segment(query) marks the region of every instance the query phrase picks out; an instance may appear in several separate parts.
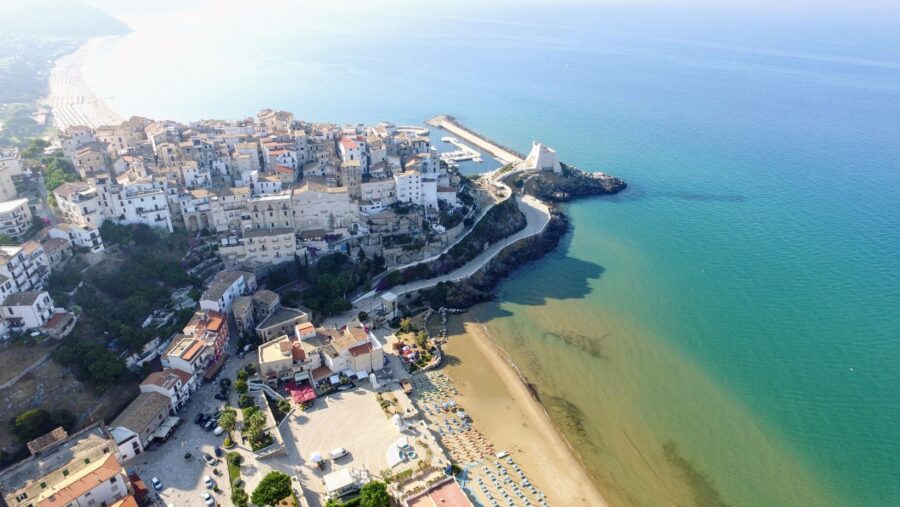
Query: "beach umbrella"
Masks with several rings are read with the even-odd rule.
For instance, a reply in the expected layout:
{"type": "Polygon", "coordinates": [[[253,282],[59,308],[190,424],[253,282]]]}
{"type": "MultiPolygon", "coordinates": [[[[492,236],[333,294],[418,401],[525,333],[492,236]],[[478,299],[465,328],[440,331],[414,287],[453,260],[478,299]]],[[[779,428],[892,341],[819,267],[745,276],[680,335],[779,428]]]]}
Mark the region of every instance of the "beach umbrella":
{"type": "Polygon", "coordinates": [[[311,453],[310,457],[310,461],[314,463],[318,463],[322,461],[322,456],[320,452],[319,451],[315,451],[311,453]]]}

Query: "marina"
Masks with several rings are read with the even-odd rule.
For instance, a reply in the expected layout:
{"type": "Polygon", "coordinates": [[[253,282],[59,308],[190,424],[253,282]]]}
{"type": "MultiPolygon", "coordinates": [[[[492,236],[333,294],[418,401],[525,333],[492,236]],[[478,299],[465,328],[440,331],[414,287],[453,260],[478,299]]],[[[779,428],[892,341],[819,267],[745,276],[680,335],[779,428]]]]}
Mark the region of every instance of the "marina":
{"type": "Polygon", "coordinates": [[[454,137],[448,136],[443,136],[440,141],[453,145],[458,149],[454,151],[441,153],[440,158],[447,163],[455,162],[472,161],[479,163],[483,161],[480,153],[468,146],[464,144],[454,137]]]}

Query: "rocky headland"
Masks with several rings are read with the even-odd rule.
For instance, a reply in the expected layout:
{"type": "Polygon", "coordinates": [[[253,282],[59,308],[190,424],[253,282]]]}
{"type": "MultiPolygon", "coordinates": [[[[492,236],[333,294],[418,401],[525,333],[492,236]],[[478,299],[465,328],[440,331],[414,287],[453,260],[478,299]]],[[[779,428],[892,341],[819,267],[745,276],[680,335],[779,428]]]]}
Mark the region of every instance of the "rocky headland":
{"type": "Polygon", "coordinates": [[[603,173],[589,173],[568,165],[563,164],[561,173],[557,174],[549,171],[544,171],[512,175],[506,183],[515,188],[521,188],[523,192],[534,196],[546,202],[558,203],[565,202],[578,198],[609,194],[614,194],[626,188],[626,184],[622,179],[603,173]]]}
{"type": "MultiPolygon", "coordinates": [[[[568,217],[557,207],[551,206],[549,223],[542,233],[519,241],[508,246],[480,270],[467,279],[454,283],[446,282],[421,292],[422,302],[436,309],[441,307],[465,309],[494,297],[493,291],[499,282],[524,264],[539,259],[557,247],[562,236],[568,231],[569,223],[568,217]]],[[[525,174],[514,174],[504,180],[511,187],[550,203],[562,203],[577,198],[614,194],[628,187],[622,179],[602,173],[588,173],[564,164],[562,173],[558,174],[547,171],[525,174]]],[[[502,212],[488,214],[479,226],[483,230],[502,237],[524,227],[524,217],[512,203],[511,199],[501,207],[502,212]]],[[[484,247],[484,236],[475,235],[477,245],[472,245],[474,252],[484,247]]],[[[443,271],[451,266],[442,266],[437,271],[443,271]]]]}

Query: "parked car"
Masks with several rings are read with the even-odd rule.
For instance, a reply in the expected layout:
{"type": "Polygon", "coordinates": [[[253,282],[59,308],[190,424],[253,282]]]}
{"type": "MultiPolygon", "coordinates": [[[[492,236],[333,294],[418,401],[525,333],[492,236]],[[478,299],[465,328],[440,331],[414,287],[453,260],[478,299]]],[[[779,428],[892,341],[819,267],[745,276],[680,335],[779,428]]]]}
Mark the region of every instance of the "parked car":
{"type": "Polygon", "coordinates": [[[340,447],[331,451],[330,456],[332,460],[335,460],[340,458],[348,454],[348,451],[344,448],[340,447]]]}
{"type": "Polygon", "coordinates": [[[207,489],[213,489],[214,485],[212,478],[209,476],[204,476],[204,484],[207,489]]]}
{"type": "Polygon", "coordinates": [[[351,383],[347,383],[349,384],[343,384],[339,385],[336,389],[338,391],[347,391],[352,389],[356,386],[351,383]]]}
{"type": "Polygon", "coordinates": [[[215,399],[221,401],[228,401],[228,397],[224,394],[220,392],[218,394],[217,392],[214,396],[215,399]]]}
{"type": "Polygon", "coordinates": [[[160,480],[156,477],[152,477],[151,482],[154,489],[158,491],[162,489],[164,487],[163,486],[160,480]]]}
{"type": "Polygon", "coordinates": [[[202,425],[205,423],[206,416],[205,414],[201,412],[196,415],[194,421],[195,424],[202,425]]]}
{"type": "Polygon", "coordinates": [[[217,462],[217,460],[213,457],[208,454],[204,453],[203,455],[203,459],[206,463],[207,465],[211,466],[215,466],[217,462]]]}
{"type": "Polygon", "coordinates": [[[212,507],[216,505],[215,499],[206,491],[205,491],[201,493],[201,497],[202,497],[206,505],[212,507]]]}
{"type": "Polygon", "coordinates": [[[219,446],[216,446],[214,450],[215,456],[217,457],[221,457],[223,456],[224,452],[219,446]]]}
{"type": "Polygon", "coordinates": [[[216,426],[216,421],[211,418],[207,420],[203,427],[204,430],[209,431],[213,430],[216,426]]]}
{"type": "Polygon", "coordinates": [[[215,436],[219,436],[223,434],[221,433],[224,433],[224,429],[220,426],[217,426],[214,430],[213,432],[215,436]]]}

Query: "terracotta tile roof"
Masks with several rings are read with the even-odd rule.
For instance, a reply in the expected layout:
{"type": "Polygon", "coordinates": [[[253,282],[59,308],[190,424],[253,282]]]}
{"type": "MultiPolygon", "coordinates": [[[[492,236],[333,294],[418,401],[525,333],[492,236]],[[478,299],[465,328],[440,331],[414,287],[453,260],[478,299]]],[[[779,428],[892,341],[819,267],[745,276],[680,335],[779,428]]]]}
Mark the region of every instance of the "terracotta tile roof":
{"type": "Polygon", "coordinates": [[[312,372],[313,379],[318,380],[325,378],[331,375],[332,371],[328,367],[323,365],[318,368],[314,369],[312,372]]]}
{"type": "Polygon", "coordinates": [[[292,342],[292,360],[296,362],[299,361],[305,361],[307,356],[302,346],[299,342],[292,342]]]}
{"type": "Polygon", "coordinates": [[[366,354],[371,353],[374,347],[369,343],[364,344],[358,345],[350,348],[349,351],[352,356],[360,356],[366,354]]]}
{"type": "Polygon", "coordinates": [[[189,362],[196,358],[203,349],[205,347],[205,343],[201,341],[198,341],[185,351],[185,352],[181,357],[185,360],[189,362]]]}
{"type": "Polygon", "coordinates": [[[164,388],[169,389],[175,386],[178,380],[177,376],[161,371],[156,372],[151,372],[141,383],[141,385],[153,385],[164,388]]]}
{"type": "Polygon", "coordinates": [[[39,504],[42,507],[64,507],[91,490],[107,482],[118,473],[123,472],[123,468],[118,462],[116,455],[111,453],[106,459],[101,466],[66,485],[65,487],[59,489],[55,494],[39,504]]]}
{"type": "Polygon", "coordinates": [[[186,385],[191,379],[191,375],[187,372],[177,369],[171,368],[173,369],[167,369],[163,371],[170,372],[177,376],[181,379],[183,385],[186,385]]]}
{"type": "Polygon", "coordinates": [[[110,507],[140,507],[135,497],[130,495],[116,503],[111,504],[110,507]]]}
{"type": "Polygon", "coordinates": [[[45,449],[54,443],[62,441],[68,438],[68,434],[63,427],[58,427],[48,433],[41,436],[27,443],[28,450],[33,454],[45,449]]]}
{"type": "Polygon", "coordinates": [[[110,423],[110,427],[124,427],[136,433],[140,433],[147,429],[158,416],[162,413],[167,413],[171,405],[171,399],[167,396],[154,392],[149,393],[141,393],[110,423]]]}
{"type": "Polygon", "coordinates": [[[410,507],[470,507],[472,505],[459,485],[455,480],[451,480],[423,492],[406,500],[410,507]]]}

